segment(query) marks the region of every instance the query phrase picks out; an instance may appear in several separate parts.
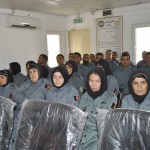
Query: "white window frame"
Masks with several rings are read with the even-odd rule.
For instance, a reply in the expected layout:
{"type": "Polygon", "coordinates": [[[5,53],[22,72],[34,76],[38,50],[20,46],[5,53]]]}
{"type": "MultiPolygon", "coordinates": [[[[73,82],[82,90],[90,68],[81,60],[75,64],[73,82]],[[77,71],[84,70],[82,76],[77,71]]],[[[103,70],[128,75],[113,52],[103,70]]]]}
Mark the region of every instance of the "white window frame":
{"type": "MultiPolygon", "coordinates": [[[[145,23],[135,24],[132,25],[132,56],[136,56],[136,42],[135,37],[136,39],[136,33],[135,32],[136,28],[150,27],[150,21],[149,23],[145,23]]],[[[136,57],[134,57],[132,58],[133,62],[136,62],[136,57]]],[[[141,51],[141,53],[142,53],[142,52],[141,51]]]]}

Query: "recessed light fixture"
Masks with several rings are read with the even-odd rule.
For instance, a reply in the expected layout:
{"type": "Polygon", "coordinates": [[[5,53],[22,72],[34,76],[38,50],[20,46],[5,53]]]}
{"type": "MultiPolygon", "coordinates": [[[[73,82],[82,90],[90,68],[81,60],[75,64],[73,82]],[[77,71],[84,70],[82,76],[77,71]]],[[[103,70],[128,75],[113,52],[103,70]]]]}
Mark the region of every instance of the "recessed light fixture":
{"type": "Polygon", "coordinates": [[[57,0],[56,1],[54,0],[41,0],[52,6],[57,6],[58,4],[57,0]]]}

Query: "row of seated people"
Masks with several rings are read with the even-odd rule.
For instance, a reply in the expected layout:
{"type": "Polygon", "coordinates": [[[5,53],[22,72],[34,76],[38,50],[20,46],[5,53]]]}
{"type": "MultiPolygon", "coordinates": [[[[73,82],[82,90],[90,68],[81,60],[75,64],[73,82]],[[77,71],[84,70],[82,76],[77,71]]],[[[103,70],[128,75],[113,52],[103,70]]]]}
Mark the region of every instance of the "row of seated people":
{"type": "MultiPolygon", "coordinates": [[[[42,72],[40,68],[37,64],[31,64],[29,67],[29,78],[20,88],[15,90],[14,93],[7,93],[9,98],[17,104],[14,113],[15,117],[15,121],[13,133],[11,140],[13,145],[15,138],[19,112],[22,106],[22,102],[26,99],[40,99],[52,101],[62,103],[74,105],[78,107],[83,111],[88,112],[88,116],[86,122],[83,132],[81,141],[79,145],[79,149],[87,150],[90,149],[97,150],[98,142],[97,123],[94,116],[97,116],[97,108],[102,109],[113,109],[117,107],[117,105],[121,104],[117,102],[117,98],[115,94],[109,91],[108,90],[107,77],[104,70],[100,67],[95,68],[89,71],[86,81],[86,85],[87,89],[85,93],[80,97],[77,89],[69,84],[68,83],[68,73],[65,67],[60,66],[53,69],[51,76],[51,83],[48,79],[42,78],[42,72]]],[[[148,102],[149,96],[149,75],[146,71],[138,69],[138,70],[133,71],[129,78],[129,85],[130,94],[124,96],[122,100],[122,108],[134,108],[138,109],[149,110],[149,106],[148,102]]],[[[12,78],[10,72],[7,70],[2,70],[0,73],[0,77],[3,77],[4,81],[5,81],[1,88],[5,88],[12,82],[11,80],[12,78]]]]}
{"type": "MultiPolygon", "coordinates": [[[[80,95],[84,94],[83,93],[86,89],[86,78],[89,71],[96,67],[101,67],[104,69],[107,76],[108,88],[109,91],[115,93],[116,95],[119,93],[123,95],[129,92],[128,85],[127,85],[129,77],[133,70],[137,69],[143,69],[148,71],[150,67],[149,68],[149,64],[150,52],[147,52],[143,53],[143,60],[138,63],[137,67],[131,62],[129,53],[125,52],[122,53],[119,63],[116,59],[118,53],[114,52],[110,51],[112,50],[107,50],[105,54],[105,59],[103,54],[98,52],[95,56],[95,60],[94,58],[93,61],[89,62],[90,58],[95,55],[91,55],[85,54],[83,56],[83,64],[80,64],[81,58],[81,54],[77,52],[73,53],[69,55],[70,60],[68,61],[64,64],[64,56],[61,54],[57,55],[57,61],[59,66],[63,66],[67,69],[69,77],[68,83],[76,87],[80,95]]],[[[26,64],[27,71],[27,75],[26,77],[22,74],[21,73],[21,69],[20,64],[16,62],[10,63],[10,69],[13,74],[14,82],[18,87],[20,87],[24,81],[28,79],[28,68],[31,62],[32,63],[34,62],[29,60],[26,64]]],[[[44,77],[51,81],[51,73],[53,69],[49,67],[46,63],[48,59],[47,55],[43,54],[41,54],[38,60],[38,64],[42,65],[42,66],[44,70],[44,77]]]]}

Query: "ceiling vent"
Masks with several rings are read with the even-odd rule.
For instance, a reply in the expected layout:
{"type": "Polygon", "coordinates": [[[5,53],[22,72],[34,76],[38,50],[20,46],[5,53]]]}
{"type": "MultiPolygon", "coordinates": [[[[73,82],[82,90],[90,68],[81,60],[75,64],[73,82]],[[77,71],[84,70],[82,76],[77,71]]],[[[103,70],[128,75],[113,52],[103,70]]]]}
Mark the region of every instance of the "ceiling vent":
{"type": "Polygon", "coordinates": [[[112,10],[110,9],[106,9],[108,10],[103,10],[102,13],[104,17],[107,16],[111,16],[112,14],[112,10]]]}
{"type": "Polygon", "coordinates": [[[5,27],[13,27],[20,28],[33,29],[37,29],[41,28],[41,20],[38,18],[29,17],[21,16],[6,14],[0,14],[0,24],[5,27]]]}

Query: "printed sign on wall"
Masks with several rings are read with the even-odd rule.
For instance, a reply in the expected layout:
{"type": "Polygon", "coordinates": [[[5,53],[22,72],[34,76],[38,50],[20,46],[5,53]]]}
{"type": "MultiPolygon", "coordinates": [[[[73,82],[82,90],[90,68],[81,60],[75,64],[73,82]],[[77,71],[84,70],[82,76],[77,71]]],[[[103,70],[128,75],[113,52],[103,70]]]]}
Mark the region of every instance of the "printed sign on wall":
{"type": "Polygon", "coordinates": [[[120,58],[122,51],[123,44],[122,41],[122,27],[123,21],[122,16],[116,16],[112,17],[100,18],[96,19],[96,28],[97,40],[96,44],[97,48],[97,52],[100,52],[105,53],[105,51],[109,49],[113,51],[116,51],[118,55],[118,58],[120,58]]]}

